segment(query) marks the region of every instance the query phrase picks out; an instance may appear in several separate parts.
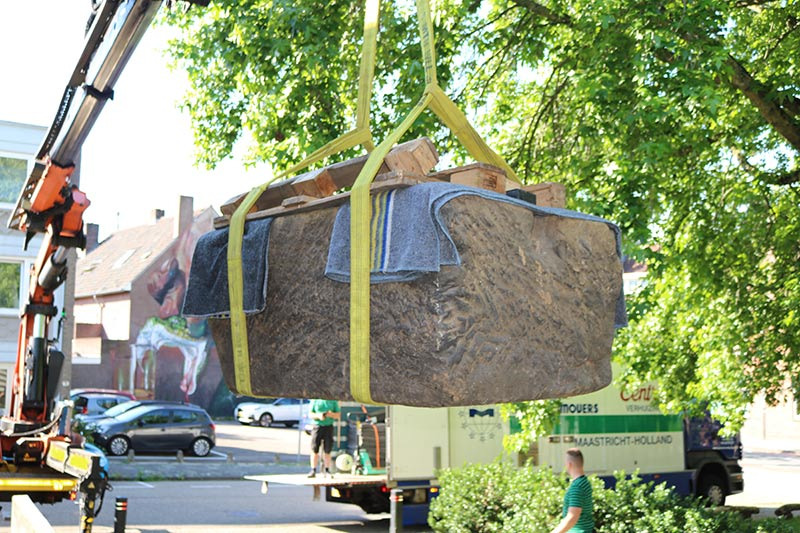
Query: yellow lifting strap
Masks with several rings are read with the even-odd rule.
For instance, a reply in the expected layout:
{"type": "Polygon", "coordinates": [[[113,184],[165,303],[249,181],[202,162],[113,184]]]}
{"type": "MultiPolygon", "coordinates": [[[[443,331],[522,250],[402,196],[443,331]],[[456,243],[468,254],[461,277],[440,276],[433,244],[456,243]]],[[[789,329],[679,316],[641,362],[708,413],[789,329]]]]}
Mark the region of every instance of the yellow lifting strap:
{"type": "Polygon", "coordinates": [[[356,402],[373,404],[370,385],[370,231],[371,207],[369,199],[369,188],[387,154],[425,109],[430,108],[436,115],[453,133],[474,159],[503,168],[509,178],[519,182],[517,175],[502,158],[489,147],[471,125],[463,113],[438,85],[432,23],[430,13],[429,0],[416,0],[417,12],[426,83],[423,96],[397,128],[388,135],[371,153],[360,173],[351,191],[351,212],[350,343],[350,381],[351,393],[356,402]]]}
{"type": "Polygon", "coordinates": [[[243,309],[243,283],[241,251],[246,215],[266,189],[270,183],[288,176],[328,157],[359,145],[370,151],[374,148],[370,126],[370,104],[376,54],[376,45],[379,22],[380,0],[367,0],[365,5],[364,34],[360,62],[356,120],[355,128],[317,150],[305,159],[261,185],[252,189],[232,215],[229,227],[227,258],[231,333],[236,391],[240,394],[253,396],[252,390],[246,321],[243,309]]]}

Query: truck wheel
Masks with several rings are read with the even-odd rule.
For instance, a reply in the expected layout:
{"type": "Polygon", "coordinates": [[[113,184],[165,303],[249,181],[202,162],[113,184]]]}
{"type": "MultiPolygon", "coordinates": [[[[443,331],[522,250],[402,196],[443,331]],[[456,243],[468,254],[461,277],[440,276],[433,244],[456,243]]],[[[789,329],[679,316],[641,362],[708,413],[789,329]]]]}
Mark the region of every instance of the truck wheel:
{"type": "Polygon", "coordinates": [[[107,444],[107,449],[111,455],[117,456],[121,456],[126,454],[130,447],[130,443],[127,437],[120,435],[112,437],[107,444]]]}
{"type": "Polygon", "coordinates": [[[259,425],[263,427],[271,427],[273,423],[273,418],[271,414],[269,413],[263,413],[259,419],[259,425]]]}
{"type": "Polygon", "coordinates": [[[705,497],[710,506],[720,506],[724,505],[726,497],[725,490],[725,482],[721,477],[715,474],[706,474],[701,477],[698,489],[698,496],[705,497]]]}

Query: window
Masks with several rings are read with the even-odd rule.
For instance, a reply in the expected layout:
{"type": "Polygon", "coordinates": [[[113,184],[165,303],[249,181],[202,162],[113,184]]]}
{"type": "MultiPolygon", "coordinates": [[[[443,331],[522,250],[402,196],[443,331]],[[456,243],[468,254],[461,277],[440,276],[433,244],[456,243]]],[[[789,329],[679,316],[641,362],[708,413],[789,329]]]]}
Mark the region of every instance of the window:
{"type": "Polygon", "coordinates": [[[102,409],[106,410],[118,404],[120,400],[116,398],[102,398],[98,400],[98,404],[102,409]]]}
{"type": "Polygon", "coordinates": [[[27,178],[27,167],[28,163],[26,159],[6,156],[0,156],[0,202],[11,203],[15,203],[23,184],[27,178]]]}
{"type": "Polygon", "coordinates": [[[20,306],[21,277],[22,271],[22,263],[18,262],[4,261],[0,260],[0,308],[17,312],[20,306]]]}
{"type": "Polygon", "coordinates": [[[169,410],[157,410],[146,414],[140,418],[144,425],[148,425],[165,424],[169,422],[169,410]]]}
{"type": "Polygon", "coordinates": [[[197,421],[197,417],[195,413],[190,411],[181,410],[173,411],[173,422],[177,424],[186,423],[191,423],[197,421]]]}

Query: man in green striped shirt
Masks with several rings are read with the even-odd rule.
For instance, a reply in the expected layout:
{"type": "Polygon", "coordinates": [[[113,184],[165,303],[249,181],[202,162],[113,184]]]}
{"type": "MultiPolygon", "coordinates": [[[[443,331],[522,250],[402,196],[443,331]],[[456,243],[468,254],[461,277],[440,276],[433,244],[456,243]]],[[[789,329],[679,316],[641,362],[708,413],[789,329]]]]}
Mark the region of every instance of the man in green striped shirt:
{"type": "Polygon", "coordinates": [[[584,473],[583,456],[580,450],[576,448],[566,450],[566,464],[565,469],[571,478],[571,482],[565,495],[561,521],[550,533],[592,533],[594,529],[592,487],[584,473]]]}

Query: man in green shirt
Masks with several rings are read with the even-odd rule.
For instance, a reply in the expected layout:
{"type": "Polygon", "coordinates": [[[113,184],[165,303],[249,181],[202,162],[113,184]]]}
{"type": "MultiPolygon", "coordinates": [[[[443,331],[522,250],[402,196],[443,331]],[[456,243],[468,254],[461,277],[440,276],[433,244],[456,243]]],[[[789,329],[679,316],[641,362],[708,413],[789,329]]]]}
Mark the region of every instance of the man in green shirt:
{"type": "Polygon", "coordinates": [[[592,533],[594,529],[592,488],[584,473],[583,456],[580,450],[576,448],[566,450],[566,462],[565,469],[571,478],[571,482],[565,495],[561,521],[550,533],[592,533]]]}
{"type": "Polygon", "coordinates": [[[311,401],[309,417],[312,419],[313,425],[311,440],[312,449],[311,460],[311,470],[307,476],[312,478],[316,476],[316,470],[319,460],[319,449],[323,448],[323,458],[325,473],[330,476],[331,458],[331,453],[333,445],[333,435],[334,421],[340,419],[340,407],[337,401],[329,400],[315,399],[311,401]]]}

